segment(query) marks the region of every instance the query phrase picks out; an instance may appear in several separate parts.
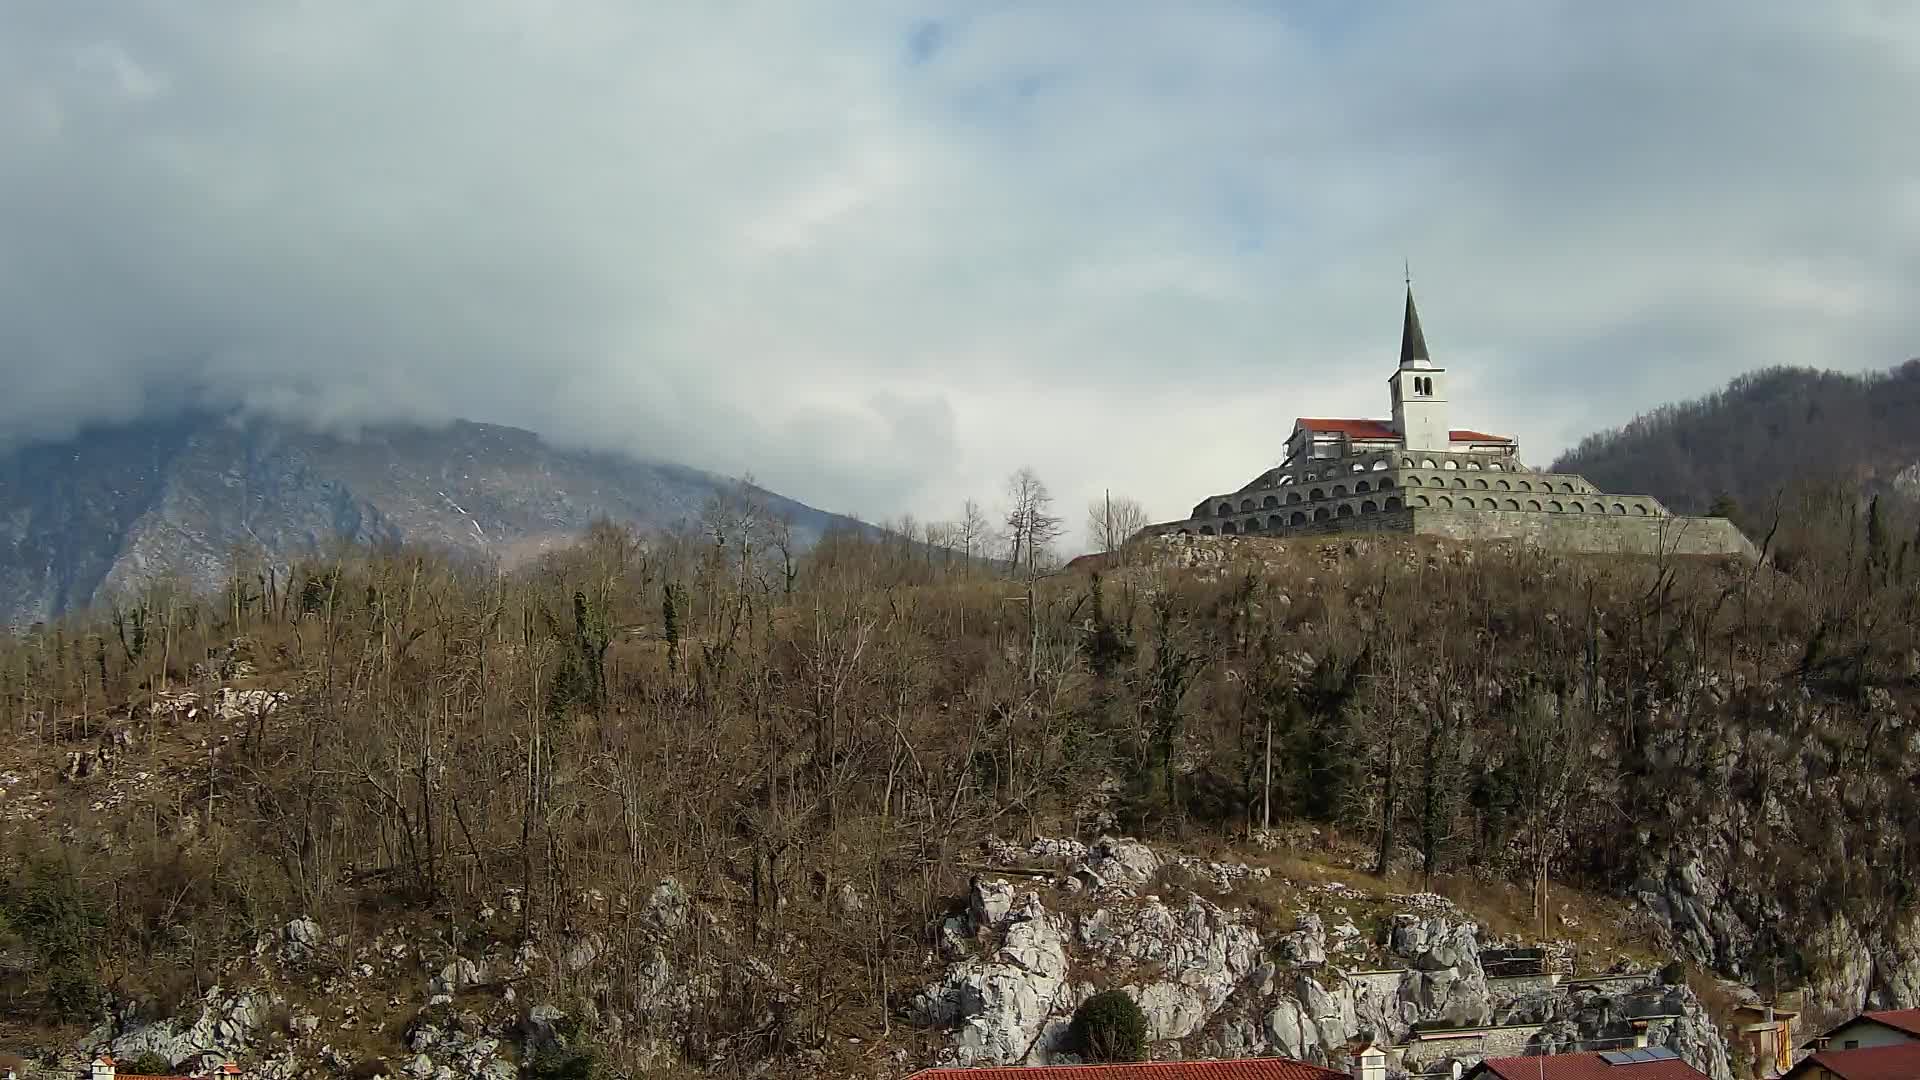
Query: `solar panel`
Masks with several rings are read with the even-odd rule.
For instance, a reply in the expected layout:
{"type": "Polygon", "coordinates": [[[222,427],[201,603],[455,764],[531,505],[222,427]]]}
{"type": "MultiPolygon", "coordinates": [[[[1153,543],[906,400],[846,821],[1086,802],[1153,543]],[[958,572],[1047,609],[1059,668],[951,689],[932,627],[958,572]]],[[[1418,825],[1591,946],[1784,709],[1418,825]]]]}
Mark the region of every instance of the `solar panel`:
{"type": "Polygon", "coordinates": [[[1649,1056],[1647,1060],[1665,1060],[1676,1059],[1677,1055],[1669,1048],[1665,1046],[1647,1047],[1645,1051],[1649,1056]]]}
{"type": "Polygon", "coordinates": [[[1631,1061],[1630,1052],[1616,1051],[1610,1051],[1600,1053],[1601,1059],[1611,1065],[1625,1064],[1631,1061]]]}

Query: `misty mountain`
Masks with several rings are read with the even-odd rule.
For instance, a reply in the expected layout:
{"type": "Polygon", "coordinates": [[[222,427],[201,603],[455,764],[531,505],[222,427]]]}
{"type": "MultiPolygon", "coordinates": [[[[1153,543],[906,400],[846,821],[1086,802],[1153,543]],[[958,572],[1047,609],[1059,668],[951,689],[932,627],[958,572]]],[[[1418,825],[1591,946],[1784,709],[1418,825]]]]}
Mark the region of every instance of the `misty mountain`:
{"type": "MultiPolygon", "coordinates": [[[[667,527],[696,517],[709,498],[735,481],[680,465],[554,448],[529,431],[464,421],[444,427],[388,426],[344,438],[283,422],[201,414],[91,429],[63,441],[31,445],[0,456],[0,623],[21,623],[86,606],[118,589],[171,571],[201,586],[217,585],[237,548],[284,558],[326,549],[337,542],[388,543],[402,540],[514,563],[571,539],[600,517],[643,527],[667,527]]],[[[831,526],[852,521],[764,491],[767,504],[792,520],[796,538],[805,547],[831,526]]]]}
{"type": "Polygon", "coordinates": [[[1645,492],[1657,496],[1679,513],[1702,513],[1723,496],[1733,498],[1749,525],[1763,518],[1779,492],[1799,483],[1838,483],[1869,493],[1920,495],[1920,360],[1913,360],[1889,371],[1859,375],[1800,368],[1774,368],[1743,375],[1715,394],[1648,412],[1621,428],[1591,435],[1553,464],[1554,470],[1581,473],[1606,490],[1645,492]]]}

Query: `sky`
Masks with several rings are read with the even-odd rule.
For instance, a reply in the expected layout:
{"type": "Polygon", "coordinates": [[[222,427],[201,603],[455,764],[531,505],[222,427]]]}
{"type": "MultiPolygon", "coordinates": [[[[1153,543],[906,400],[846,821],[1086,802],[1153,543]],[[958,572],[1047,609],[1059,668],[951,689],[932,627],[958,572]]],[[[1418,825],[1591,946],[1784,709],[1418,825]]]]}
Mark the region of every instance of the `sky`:
{"type": "Polygon", "coordinates": [[[463,418],[528,427],[566,445],[619,450],[755,479],[814,506],[868,517],[954,518],[968,496],[994,508],[1012,469],[1032,465],[1073,525],[1106,489],[1167,520],[1275,463],[1295,416],[1383,415],[1409,263],[1429,345],[1451,375],[1454,424],[1513,435],[1540,466],[1585,435],[1769,364],[1874,370],[1920,354],[1920,137],[1920,4],[1866,0],[1695,0],[1682,4],[1482,0],[1071,2],[459,0],[0,0],[0,441],[38,440],[189,403],[239,406],[348,430],[368,422],[463,418]]]}

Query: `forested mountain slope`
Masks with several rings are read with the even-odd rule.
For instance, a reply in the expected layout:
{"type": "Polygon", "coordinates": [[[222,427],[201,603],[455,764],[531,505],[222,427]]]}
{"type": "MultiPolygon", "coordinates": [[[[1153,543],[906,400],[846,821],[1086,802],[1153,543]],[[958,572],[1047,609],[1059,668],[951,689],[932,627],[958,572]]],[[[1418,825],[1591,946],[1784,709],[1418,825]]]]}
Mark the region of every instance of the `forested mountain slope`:
{"type": "Polygon", "coordinates": [[[1749,528],[1769,519],[1776,497],[1802,483],[1838,484],[1868,492],[1898,491],[1920,496],[1920,359],[1883,373],[1854,375],[1800,368],[1774,368],[1739,377],[1721,391],[1694,401],[1661,407],[1616,430],[1593,434],[1554,463],[1553,469],[1581,473],[1606,490],[1644,492],[1660,498],[1678,513],[1706,513],[1721,497],[1732,498],[1749,528]]]}

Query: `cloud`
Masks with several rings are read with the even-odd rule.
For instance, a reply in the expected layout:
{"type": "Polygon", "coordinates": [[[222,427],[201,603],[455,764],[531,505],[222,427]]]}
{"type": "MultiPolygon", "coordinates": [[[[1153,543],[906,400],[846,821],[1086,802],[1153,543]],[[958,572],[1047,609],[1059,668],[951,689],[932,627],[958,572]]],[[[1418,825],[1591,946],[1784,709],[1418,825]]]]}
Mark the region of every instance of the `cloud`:
{"type": "Polygon", "coordinates": [[[938,518],[1029,462],[1049,481],[1071,520],[1104,488],[1136,495],[1166,518],[1270,465],[1295,414],[1381,413],[1398,331],[1400,260],[1411,258],[1431,345],[1454,372],[1460,422],[1518,434],[1535,462],[1600,427],[1768,363],[1880,368],[1920,350],[1920,310],[1903,301],[1920,266],[1920,150],[1902,121],[1920,91],[1920,17],[1905,5],[1721,0],[1653,8],[1514,0],[1470,5],[1187,5],[723,2],[645,8],[616,0],[203,4],[127,3],[12,7],[0,54],[0,433],[31,439],[197,397],[334,422],[460,416],[530,427],[556,439],[739,473],[826,508],[938,518]]]}

